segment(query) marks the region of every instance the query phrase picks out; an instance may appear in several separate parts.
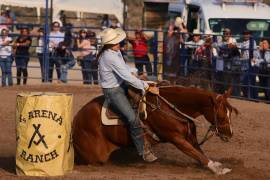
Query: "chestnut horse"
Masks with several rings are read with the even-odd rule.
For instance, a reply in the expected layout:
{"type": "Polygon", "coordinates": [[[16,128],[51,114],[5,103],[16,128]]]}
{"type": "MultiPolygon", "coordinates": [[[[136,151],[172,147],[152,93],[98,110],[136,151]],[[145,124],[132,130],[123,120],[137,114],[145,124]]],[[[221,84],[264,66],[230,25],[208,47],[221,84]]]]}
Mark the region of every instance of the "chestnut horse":
{"type": "Polygon", "coordinates": [[[222,140],[226,142],[232,137],[233,133],[231,121],[231,115],[233,111],[237,116],[238,110],[232,106],[230,104],[226,99],[231,96],[232,88],[230,88],[222,95],[218,94],[205,90],[197,88],[192,87],[172,86],[160,86],[160,95],[166,98],[171,104],[177,108],[182,112],[193,118],[196,118],[202,114],[205,118],[211,125],[209,128],[215,135],[219,136],[222,140]]]}
{"type": "MultiPolygon", "coordinates": [[[[100,96],[87,103],[76,115],[74,119],[73,130],[73,141],[76,154],[76,157],[86,163],[104,163],[108,160],[111,153],[118,148],[132,145],[132,142],[128,132],[125,126],[103,126],[101,120],[101,109],[104,101],[104,97],[100,96]]],[[[224,174],[230,171],[230,169],[222,167],[221,163],[211,161],[202,151],[197,141],[196,132],[196,127],[194,122],[183,116],[170,106],[170,104],[160,96],[149,93],[145,95],[146,98],[147,119],[143,122],[161,139],[162,142],[169,142],[175,145],[177,148],[203,165],[207,167],[216,174],[224,174]]],[[[220,105],[217,98],[209,96],[206,100],[205,106],[210,108],[211,107],[217,110],[217,112],[222,111],[226,114],[226,109],[223,108],[228,106],[226,105],[220,105]]],[[[161,94],[167,94],[166,91],[172,91],[172,87],[166,90],[166,88],[161,88],[161,94]]],[[[157,142],[149,136],[147,137],[152,144],[157,143],[157,142]]],[[[224,125],[229,126],[230,125],[229,121],[225,122],[218,122],[224,125]]],[[[180,102],[182,100],[177,96],[173,97],[180,102]]],[[[229,119],[223,118],[224,121],[229,119]]],[[[198,96],[198,94],[194,94],[194,96],[198,96]]],[[[226,134],[230,134],[230,132],[226,132],[226,134]]],[[[203,109],[204,107],[199,106],[203,109]]]]}

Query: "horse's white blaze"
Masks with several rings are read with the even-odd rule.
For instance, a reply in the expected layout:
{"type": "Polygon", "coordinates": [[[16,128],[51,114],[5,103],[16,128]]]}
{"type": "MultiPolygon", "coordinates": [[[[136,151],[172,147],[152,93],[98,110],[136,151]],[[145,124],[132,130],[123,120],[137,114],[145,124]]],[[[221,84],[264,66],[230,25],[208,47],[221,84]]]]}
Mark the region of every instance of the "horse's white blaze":
{"type": "Polygon", "coordinates": [[[227,113],[227,117],[229,120],[230,129],[231,135],[233,133],[231,121],[231,113],[229,109],[227,107],[226,109],[227,113]]]}

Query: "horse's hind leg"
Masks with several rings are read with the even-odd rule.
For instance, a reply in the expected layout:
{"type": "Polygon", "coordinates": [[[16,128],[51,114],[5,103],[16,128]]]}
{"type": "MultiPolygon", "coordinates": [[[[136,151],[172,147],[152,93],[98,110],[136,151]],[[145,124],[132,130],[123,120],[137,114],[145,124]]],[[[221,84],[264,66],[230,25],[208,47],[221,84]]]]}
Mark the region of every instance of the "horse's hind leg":
{"type": "Polygon", "coordinates": [[[187,155],[191,157],[199,162],[203,165],[207,167],[212,171],[217,174],[225,174],[231,171],[230,169],[226,168],[222,168],[220,163],[214,162],[209,159],[201,152],[197,149],[189,142],[185,139],[181,137],[177,136],[174,137],[172,143],[179,149],[187,155]]]}

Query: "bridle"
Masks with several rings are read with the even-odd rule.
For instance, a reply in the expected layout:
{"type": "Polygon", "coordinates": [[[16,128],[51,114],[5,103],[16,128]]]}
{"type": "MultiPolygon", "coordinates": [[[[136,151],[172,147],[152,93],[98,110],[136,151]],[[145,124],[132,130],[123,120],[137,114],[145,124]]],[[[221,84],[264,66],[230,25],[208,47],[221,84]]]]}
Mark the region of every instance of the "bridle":
{"type": "MultiPolygon", "coordinates": [[[[214,107],[214,125],[210,125],[203,139],[199,144],[200,145],[204,144],[205,142],[215,135],[219,137],[221,137],[219,138],[225,142],[228,142],[230,137],[229,137],[224,134],[223,134],[219,131],[219,127],[223,127],[223,125],[218,124],[217,115],[220,108],[222,104],[222,100],[217,106],[217,107],[218,108],[214,107]]],[[[230,120],[231,116],[231,111],[226,108],[227,113],[227,117],[229,120],[230,130],[231,128],[231,124],[230,120]]],[[[217,101],[219,97],[223,98],[222,95],[217,95],[216,99],[217,101]]]]}
{"type": "MultiPolygon", "coordinates": [[[[179,110],[176,106],[171,103],[165,98],[158,94],[159,95],[156,95],[156,104],[146,101],[144,97],[145,97],[148,92],[147,92],[140,98],[139,102],[142,102],[149,106],[152,110],[150,111],[152,112],[157,110],[161,112],[178,120],[179,121],[187,123],[188,127],[188,133],[190,133],[190,127],[189,127],[191,122],[199,122],[198,120],[186,114],[179,110]],[[179,114],[185,118],[180,118],[180,117],[167,111],[165,111],[161,109],[161,105],[159,101],[160,98],[164,103],[165,103],[178,114],[179,114]]],[[[212,137],[215,135],[221,138],[223,141],[228,142],[229,139],[230,138],[220,132],[218,127],[219,127],[223,126],[218,124],[217,116],[218,110],[221,106],[222,104],[222,100],[218,105],[217,107],[218,108],[214,107],[214,124],[210,125],[204,137],[200,143],[198,144],[200,145],[204,144],[207,141],[212,137]]],[[[217,101],[219,97],[222,97],[222,95],[218,95],[216,98],[217,101]]]]}

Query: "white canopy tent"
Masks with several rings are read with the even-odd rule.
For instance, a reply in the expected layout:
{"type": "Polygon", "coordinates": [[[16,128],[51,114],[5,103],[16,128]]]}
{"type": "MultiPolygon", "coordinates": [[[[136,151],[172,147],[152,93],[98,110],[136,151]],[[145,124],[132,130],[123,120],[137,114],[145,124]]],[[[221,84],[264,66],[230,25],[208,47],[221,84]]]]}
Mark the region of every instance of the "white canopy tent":
{"type": "MultiPolygon", "coordinates": [[[[114,14],[121,23],[123,23],[123,4],[121,0],[53,0],[54,17],[57,17],[56,16],[60,10],[76,11],[78,16],[80,15],[80,12],[90,12],[95,13],[110,14],[114,14]]],[[[45,6],[45,0],[0,0],[0,4],[3,5],[17,6],[28,7],[36,7],[38,16],[40,15],[40,8],[44,8],[45,6]]],[[[49,6],[50,8],[50,3],[49,6]]]]}

